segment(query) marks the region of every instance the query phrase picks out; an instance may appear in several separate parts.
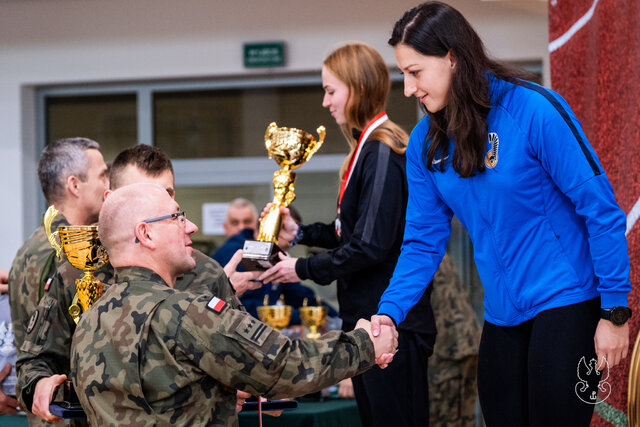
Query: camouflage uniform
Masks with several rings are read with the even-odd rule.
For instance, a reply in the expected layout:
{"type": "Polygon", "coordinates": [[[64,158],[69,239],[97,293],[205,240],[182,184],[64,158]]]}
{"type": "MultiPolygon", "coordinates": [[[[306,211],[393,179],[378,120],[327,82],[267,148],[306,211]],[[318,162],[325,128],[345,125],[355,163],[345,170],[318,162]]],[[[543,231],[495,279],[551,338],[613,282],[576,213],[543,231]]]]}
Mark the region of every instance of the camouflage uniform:
{"type": "MultiPolygon", "coordinates": [[[[75,280],[81,277],[82,273],[67,262],[62,262],[52,274],[52,281],[32,316],[34,320],[20,349],[17,363],[18,371],[18,388],[22,392],[17,396],[21,404],[30,409],[36,382],[42,378],[56,374],[69,373],[69,363],[71,339],[76,327],[75,323],[67,311],[75,294],[75,280]]],[[[212,293],[228,302],[234,307],[242,307],[221,266],[207,256],[198,251],[194,251],[196,266],[193,270],[178,279],[176,283],[176,289],[187,289],[192,292],[200,294],[212,293]]],[[[105,293],[109,283],[112,282],[113,272],[112,265],[108,264],[94,273],[96,277],[105,284],[105,293]]],[[[73,421],[72,425],[87,425],[81,421],[73,421]]]]}
{"type": "Polygon", "coordinates": [[[117,285],[111,287],[95,305],[83,315],[74,334],[71,355],[71,370],[77,393],[92,425],[107,426],[162,425],[196,425],[237,426],[236,389],[271,398],[290,397],[316,391],[364,371],[374,364],[374,348],[366,332],[360,329],[348,333],[333,331],[314,341],[291,341],[246,313],[232,309],[210,297],[172,290],[155,272],[139,267],[126,267],[116,271],[117,285]]]}
{"type": "Polygon", "coordinates": [[[431,303],[435,317],[438,332],[433,355],[429,360],[429,368],[430,426],[451,426],[470,427],[475,426],[475,408],[477,392],[477,365],[479,341],[481,332],[479,323],[469,301],[468,295],[462,286],[460,279],[449,256],[445,255],[432,283],[431,303]]]}
{"type": "MultiPolygon", "coordinates": [[[[10,304],[15,346],[20,357],[20,349],[24,342],[25,332],[28,327],[30,318],[38,303],[41,277],[42,272],[50,256],[54,251],[46,236],[44,226],[40,226],[26,241],[18,251],[13,261],[9,275],[9,288],[10,304]]],[[[56,230],[60,226],[69,225],[63,215],[58,215],[52,223],[52,230],[56,230]]],[[[30,426],[39,425],[52,425],[31,414],[27,413],[30,426]]],[[[51,261],[53,271],[60,264],[55,256],[51,261]]],[[[21,393],[21,385],[19,380],[16,389],[16,393],[19,397],[21,393]]],[[[19,399],[24,409],[28,407],[19,399]]]]}
{"type": "MultiPolygon", "coordinates": [[[[10,304],[16,347],[19,348],[24,339],[25,331],[32,313],[38,304],[41,273],[49,256],[54,252],[46,236],[44,226],[40,226],[26,241],[18,251],[13,261],[9,275],[9,284],[10,304]]],[[[63,215],[58,215],[52,225],[52,230],[56,230],[60,226],[69,225],[63,215]]],[[[57,259],[53,260],[57,263],[57,259]]]]}

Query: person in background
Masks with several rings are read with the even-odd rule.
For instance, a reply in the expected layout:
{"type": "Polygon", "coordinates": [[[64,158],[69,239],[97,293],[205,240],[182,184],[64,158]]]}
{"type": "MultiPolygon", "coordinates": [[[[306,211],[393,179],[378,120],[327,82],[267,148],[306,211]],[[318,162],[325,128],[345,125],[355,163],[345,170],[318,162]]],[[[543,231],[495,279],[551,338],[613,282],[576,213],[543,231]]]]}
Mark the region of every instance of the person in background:
{"type": "Polygon", "coordinates": [[[232,199],[227,208],[226,218],[222,226],[228,239],[210,256],[222,265],[226,264],[236,252],[244,247],[245,240],[255,239],[255,235],[258,225],[258,213],[255,205],[248,200],[242,198],[232,199]]]}
{"type": "Polygon", "coordinates": [[[481,39],[461,13],[447,4],[432,1],[421,4],[406,12],[395,24],[389,43],[394,48],[397,65],[404,75],[405,96],[415,96],[428,114],[413,129],[407,150],[407,173],[409,196],[402,252],[390,283],[380,301],[377,315],[372,318],[373,331],[380,324],[402,326],[406,315],[420,299],[442,259],[451,230],[450,220],[454,214],[468,231],[473,243],[475,261],[484,289],[484,324],[479,348],[478,377],[479,400],[487,426],[589,425],[593,413],[600,377],[598,369],[616,366],[627,354],[629,335],[627,297],[630,287],[625,214],[616,203],[612,187],[577,118],[560,94],[523,79],[523,75],[488,57],[481,39]]]}
{"type": "MultiPolygon", "coordinates": [[[[387,286],[400,252],[407,195],[407,184],[405,176],[405,152],[408,135],[396,124],[390,120],[384,111],[390,87],[389,71],[380,54],[364,43],[351,43],[338,48],[328,55],[323,64],[322,79],[324,94],[322,105],[327,108],[342,130],[350,149],[340,171],[342,182],[337,204],[339,217],[333,222],[299,225],[291,217],[288,208],[282,208],[284,223],[279,238],[280,245],[298,244],[321,247],[329,250],[306,258],[285,258],[258,278],[264,281],[287,282],[309,279],[324,286],[337,279],[339,311],[344,331],[352,331],[359,317],[369,317],[376,313],[378,301],[387,286]]],[[[399,350],[392,364],[385,371],[375,368],[353,378],[353,388],[363,426],[425,426],[429,419],[428,388],[428,357],[432,354],[436,328],[429,301],[429,291],[425,293],[399,329],[399,350]]]]}
{"type": "Polygon", "coordinates": [[[12,326],[8,294],[8,278],[9,272],[5,269],[0,269],[0,374],[0,415],[7,414],[16,414],[19,407],[19,402],[15,399],[16,373],[15,366],[16,358],[16,351],[14,343],[12,326]]]}
{"type": "Polygon", "coordinates": [[[446,252],[432,282],[431,304],[433,309],[438,332],[433,355],[429,359],[430,427],[474,427],[476,423],[477,377],[478,348],[481,330],[479,323],[470,301],[469,296],[449,255],[446,252]]]}
{"type": "MultiPolygon", "coordinates": [[[[267,283],[255,282],[257,287],[249,290],[240,295],[240,300],[247,311],[253,316],[258,318],[257,307],[265,304],[265,296],[267,305],[285,304],[293,307],[290,325],[300,325],[301,321],[298,308],[303,305],[306,298],[309,305],[316,305],[316,295],[312,289],[297,281],[289,283],[267,283]]],[[[229,238],[212,256],[214,260],[223,263],[227,262],[236,251],[242,249],[246,240],[254,239],[258,223],[257,213],[255,205],[247,199],[238,198],[230,202],[226,215],[226,220],[223,225],[225,232],[229,238]]],[[[329,307],[329,316],[333,317],[337,316],[337,312],[327,304],[322,304],[329,307]]],[[[300,218],[299,214],[292,205],[291,208],[294,217],[300,218]]],[[[237,269],[245,271],[241,264],[237,269]]]]}
{"type": "Polygon", "coordinates": [[[236,235],[242,231],[248,229],[255,231],[257,228],[257,211],[255,205],[247,199],[241,198],[235,198],[229,205],[227,209],[225,222],[223,223],[223,227],[227,236],[231,237],[236,235]]]}
{"type": "MultiPolygon", "coordinates": [[[[242,198],[236,198],[229,203],[226,213],[226,218],[223,224],[225,234],[228,238],[223,245],[218,248],[211,256],[215,260],[222,265],[225,265],[233,256],[237,251],[243,249],[245,240],[255,239],[255,235],[258,223],[257,211],[255,205],[249,200],[242,198]]],[[[242,270],[242,266],[238,267],[242,270]]]]}

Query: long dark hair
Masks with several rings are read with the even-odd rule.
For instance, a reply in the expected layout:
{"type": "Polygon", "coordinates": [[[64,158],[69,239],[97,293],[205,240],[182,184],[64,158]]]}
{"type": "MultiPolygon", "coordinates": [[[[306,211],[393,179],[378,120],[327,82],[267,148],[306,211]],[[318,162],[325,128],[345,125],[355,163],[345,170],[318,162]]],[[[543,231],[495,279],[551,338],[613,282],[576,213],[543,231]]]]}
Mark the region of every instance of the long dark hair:
{"type": "MultiPolygon", "coordinates": [[[[448,155],[449,149],[448,138],[452,137],[455,142],[455,151],[451,162],[454,169],[461,177],[469,177],[485,170],[484,157],[487,141],[487,125],[486,120],[491,107],[487,72],[507,81],[530,77],[527,73],[513,68],[489,58],[482,41],[470,24],[459,11],[446,4],[435,1],[428,1],[406,12],[396,23],[388,43],[394,47],[399,44],[403,44],[423,55],[439,57],[445,57],[449,52],[455,61],[455,65],[445,108],[438,112],[432,113],[423,108],[430,115],[430,126],[426,139],[431,138],[431,143],[423,154],[423,159],[428,169],[433,170],[433,161],[437,153],[443,159],[448,155]]],[[[443,170],[445,161],[441,161],[439,169],[443,170]]]]}

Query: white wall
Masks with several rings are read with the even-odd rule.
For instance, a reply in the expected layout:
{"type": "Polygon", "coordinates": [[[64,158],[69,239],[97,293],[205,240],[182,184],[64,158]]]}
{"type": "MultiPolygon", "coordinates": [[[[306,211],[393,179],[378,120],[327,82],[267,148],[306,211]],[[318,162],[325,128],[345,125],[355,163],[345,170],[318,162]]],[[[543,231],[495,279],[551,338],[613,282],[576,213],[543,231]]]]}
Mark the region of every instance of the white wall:
{"type": "MultiPolygon", "coordinates": [[[[18,247],[40,219],[36,201],[39,187],[34,173],[38,155],[34,109],[35,88],[63,84],[192,78],[265,73],[265,70],[245,70],[242,65],[242,42],[284,40],[287,46],[287,66],[267,73],[286,73],[318,70],[324,55],[344,40],[361,40],[378,48],[390,65],[394,64],[393,53],[386,43],[394,21],[418,1],[396,0],[325,0],[319,1],[265,0],[1,0],[0,7],[0,183],[4,209],[0,209],[1,238],[0,253],[0,268],[8,267],[18,247]]],[[[535,0],[486,1],[474,0],[457,0],[449,2],[462,11],[474,25],[493,55],[507,59],[542,59],[548,71],[547,2],[535,0]]]]}

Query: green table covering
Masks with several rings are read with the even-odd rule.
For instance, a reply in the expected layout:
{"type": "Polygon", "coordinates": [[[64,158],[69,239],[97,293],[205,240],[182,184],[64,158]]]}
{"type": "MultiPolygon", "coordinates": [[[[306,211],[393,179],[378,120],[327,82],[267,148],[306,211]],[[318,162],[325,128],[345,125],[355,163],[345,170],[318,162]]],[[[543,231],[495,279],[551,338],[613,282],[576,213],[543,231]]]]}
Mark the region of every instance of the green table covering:
{"type": "Polygon", "coordinates": [[[28,422],[26,416],[14,415],[0,415],[0,426],[5,427],[28,427],[28,422]]]}
{"type": "MultiPolygon", "coordinates": [[[[300,402],[297,409],[286,411],[279,417],[274,417],[267,415],[262,415],[263,427],[277,426],[296,427],[361,427],[361,423],[355,400],[329,400],[322,402],[300,402]]],[[[239,413],[239,421],[240,427],[258,427],[258,417],[257,412],[239,413]]]]}

